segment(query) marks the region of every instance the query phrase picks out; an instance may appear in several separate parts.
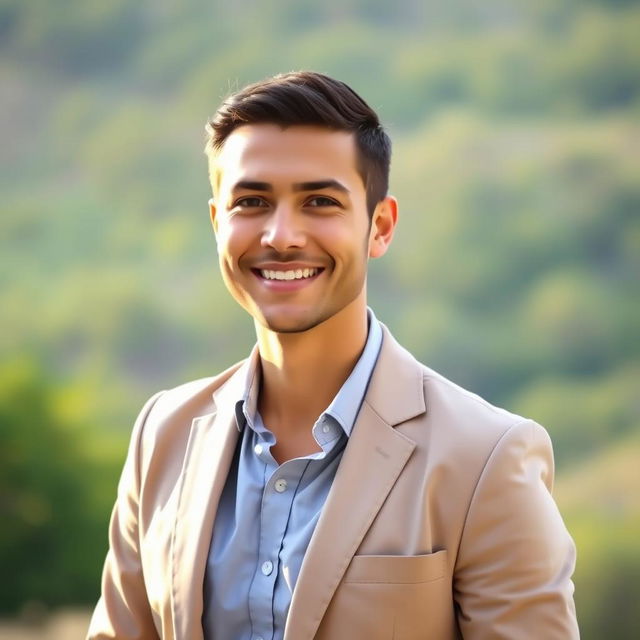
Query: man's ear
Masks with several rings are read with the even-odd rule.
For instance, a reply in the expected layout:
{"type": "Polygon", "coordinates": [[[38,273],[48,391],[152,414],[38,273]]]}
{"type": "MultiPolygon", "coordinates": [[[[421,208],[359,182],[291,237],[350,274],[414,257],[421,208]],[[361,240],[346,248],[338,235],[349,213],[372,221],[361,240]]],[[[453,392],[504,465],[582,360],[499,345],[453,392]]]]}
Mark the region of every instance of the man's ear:
{"type": "Polygon", "coordinates": [[[215,203],[214,198],[210,198],[208,202],[209,206],[210,216],[211,223],[215,234],[217,234],[218,224],[216,214],[216,207],[215,203]]]}
{"type": "Polygon", "coordinates": [[[377,204],[373,214],[369,238],[369,257],[374,258],[378,258],[385,254],[391,242],[397,221],[398,217],[398,206],[396,198],[392,196],[387,196],[377,204]]]}

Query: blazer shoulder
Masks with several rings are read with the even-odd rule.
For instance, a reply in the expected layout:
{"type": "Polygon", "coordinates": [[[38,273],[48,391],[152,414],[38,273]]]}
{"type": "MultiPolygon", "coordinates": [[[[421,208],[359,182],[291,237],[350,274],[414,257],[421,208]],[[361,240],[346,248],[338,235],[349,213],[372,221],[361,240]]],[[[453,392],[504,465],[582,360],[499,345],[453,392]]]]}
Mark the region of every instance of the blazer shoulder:
{"type": "Polygon", "coordinates": [[[419,361],[395,340],[383,324],[384,332],[383,347],[373,376],[368,397],[379,415],[391,424],[399,425],[405,423],[407,419],[412,419],[413,426],[406,425],[400,431],[409,430],[420,440],[440,436],[452,443],[463,445],[486,443],[489,447],[495,444],[512,426],[524,422],[525,418],[493,405],[478,395],[463,388],[419,361]]]}
{"type": "Polygon", "coordinates": [[[417,459],[425,470],[437,470],[441,478],[446,478],[446,495],[460,508],[459,519],[460,531],[473,498],[483,477],[498,478],[498,483],[505,488],[509,481],[524,464],[534,465],[543,485],[549,490],[553,484],[553,449],[547,431],[535,421],[495,406],[478,395],[463,388],[422,364],[426,412],[416,420],[400,426],[401,431],[417,443],[417,459]]]}
{"type": "Polygon", "coordinates": [[[216,410],[213,396],[242,366],[247,360],[243,360],[233,365],[217,375],[194,380],[179,385],[173,388],[156,393],[147,403],[138,420],[144,422],[140,426],[140,435],[143,449],[154,449],[158,441],[169,441],[186,440],[191,429],[192,422],[195,418],[210,414],[216,410]]]}
{"type": "Polygon", "coordinates": [[[161,391],[152,410],[154,414],[161,412],[172,412],[178,409],[189,407],[198,415],[209,413],[214,409],[213,396],[247,360],[243,360],[238,362],[216,375],[189,381],[167,390],[161,391]]]}
{"type": "Polygon", "coordinates": [[[421,364],[426,401],[428,409],[437,410],[445,410],[451,413],[451,417],[463,422],[467,419],[479,420],[483,423],[488,422],[492,424],[508,427],[526,419],[521,416],[491,403],[479,395],[462,387],[425,365],[421,364]]]}
{"type": "Polygon", "coordinates": [[[480,396],[461,387],[428,367],[422,365],[426,410],[425,419],[429,427],[428,432],[432,444],[437,443],[451,455],[473,467],[477,465],[483,466],[488,460],[495,448],[507,438],[528,438],[532,434],[552,450],[548,434],[544,428],[533,420],[494,405],[480,396]]]}

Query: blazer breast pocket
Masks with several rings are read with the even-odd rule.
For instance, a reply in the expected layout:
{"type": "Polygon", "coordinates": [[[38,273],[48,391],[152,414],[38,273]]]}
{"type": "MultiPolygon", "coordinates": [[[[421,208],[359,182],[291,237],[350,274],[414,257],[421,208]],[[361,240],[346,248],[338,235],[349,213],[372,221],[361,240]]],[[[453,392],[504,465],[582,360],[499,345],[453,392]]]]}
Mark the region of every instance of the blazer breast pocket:
{"type": "Polygon", "coordinates": [[[435,553],[412,556],[366,555],[353,557],[343,579],[343,583],[414,584],[418,584],[440,579],[444,576],[446,567],[446,550],[442,550],[435,553]]]}
{"type": "Polygon", "coordinates": [[[453,605],[450,573],[447,568],[447,550],[442,550],[432,554],[412,556],[354,556],[328,608],[316,638],[320,640],[348,637],[352,640],[448,640],[451,636],[453,613],[453,605]]]}

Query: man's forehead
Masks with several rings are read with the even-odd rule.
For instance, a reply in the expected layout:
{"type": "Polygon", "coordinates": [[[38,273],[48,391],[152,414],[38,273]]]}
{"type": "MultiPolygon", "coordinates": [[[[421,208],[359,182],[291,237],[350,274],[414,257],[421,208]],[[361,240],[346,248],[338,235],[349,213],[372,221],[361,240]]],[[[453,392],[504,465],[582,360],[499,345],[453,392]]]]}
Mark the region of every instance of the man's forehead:
{"type": "Polygon", "coordinates": [[[344,131],[338,131],[316,126],[293,126],[284,128],[274,124],[260,124],[240,126],[230,134],[219,151],[212,159],[212,168],[219,172],[235,171],[244,168],[250,169],[253,165],[257,166],[264,162],[290,164],[293,168],[301,163],[309,165],[328,163],[338,163],[343,170],[351,166],[355,167],[355,139],[352,133],[344,131]]]}
{"type": "Polygon", "coordinates": [[[287,139],[296,140],[302,138],[310,139],[343,141],[347,144],[355,139],[353,132],[335,129],[319,125],[282,125],[274,123],[244,124],[235,128],[229,135],[222,146],[222,150],[234,148],[243,148],[249,145],[257,145],[279,143],[287,139]]]}

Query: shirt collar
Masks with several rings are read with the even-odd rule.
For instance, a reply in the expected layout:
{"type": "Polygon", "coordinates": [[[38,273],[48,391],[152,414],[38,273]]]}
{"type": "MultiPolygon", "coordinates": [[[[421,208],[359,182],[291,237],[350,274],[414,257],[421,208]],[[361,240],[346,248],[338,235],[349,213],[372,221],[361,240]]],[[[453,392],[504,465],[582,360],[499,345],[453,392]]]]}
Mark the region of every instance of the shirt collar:
{"type": "Polygon", "coordinates": [[[361,355],[349,376],[323,415],[330,415],[339,423],[346,435],[350,436],[366,392],[374,368],[378,357],[382,342],[382,330],[372,310],[367,308],[369,330],[366,343],[361,355]]]}
{"type": "MultiPolygon", "coordinates": [[[[361,406],[382,345],[382,330],[372,310],[368,306],[367,310],[368,324],[368,334],[364,348],[355,366],[327,409],[319,416],[319,421],[325,416],[330,416],[339,424],[347,436],[350,435],[361,406]]],[[[240,379],[245,381],[241,399],[236,402],[236,421],[238,429],[242,429],[245,423],[255,430],[255,420],[260,383],[261,370],[259,353],[256,347],[244,366],[247,373],[240,379]]]]}

